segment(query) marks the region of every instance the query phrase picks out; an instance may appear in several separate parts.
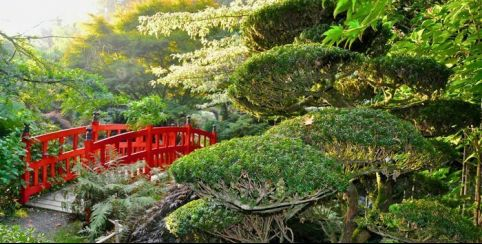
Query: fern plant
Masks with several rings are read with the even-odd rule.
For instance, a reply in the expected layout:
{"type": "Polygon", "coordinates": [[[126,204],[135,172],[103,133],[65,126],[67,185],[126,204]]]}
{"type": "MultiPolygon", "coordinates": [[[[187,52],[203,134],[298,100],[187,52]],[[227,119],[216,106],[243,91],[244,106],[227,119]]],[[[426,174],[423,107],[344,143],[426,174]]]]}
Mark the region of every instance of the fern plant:
{"type": "Polygon", "coordinates": [[[74,185],[73,190],[76,196],[72,206],[74,210],[80,213],[87,212],[90,223],[82,232],[88,235],[92,240],[99,236],[112,227],[108,219],[116,219],[122,222],[128,219],[132,215],[152,205],[161,198],[164,181],[158,181],[154,182],[149,180],[144,176],[140,175],[133,177],[132,174],[144,168],[144,163],[140,162],[130,165],[123,165],[118,162],[113,162],[108,169],[101,167],[88,168],[78,165],[75,169],[78,175],[78,183],[74,185]]]}

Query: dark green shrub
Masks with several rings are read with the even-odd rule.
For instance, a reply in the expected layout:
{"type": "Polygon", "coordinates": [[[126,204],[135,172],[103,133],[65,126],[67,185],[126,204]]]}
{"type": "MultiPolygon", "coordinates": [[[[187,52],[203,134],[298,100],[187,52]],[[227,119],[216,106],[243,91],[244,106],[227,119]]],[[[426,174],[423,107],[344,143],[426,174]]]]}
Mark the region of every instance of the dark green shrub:
{"type": "Polygon", "coordinates": [[[246,114],[241,114],[231,113],[228,119],[224,120],[211,120],[203,125],[203,129],[209,131],[216,125],[217,135],[218,140],[220,141],[238,137],[257,135],[261,135],[263,133],[269,128],[269,124],[265,122],[261,121],[256,121],[256,119],[246,114]]]}
{"type": "Polygon", "coordinates": [[[481,237],[481,231],[457,211],[449,208],[437,202],[426,200],[409,200],[402,203],[391,205],[388,213],[381,213],[377,221],[373,224],[369,225],[373,230],[376,225],[378,230],[406,240],[407,239],[413,242],[477,242],[481,237]]]}
{"type": "Polygon", "coordinates": [[[335,24],[335,20],[332,15],[334,8],[332,1],[327,1],[323,7],[323,1],[303,0],[287,0],[279,3],[267,6],[259,10],[248,17],[242,28],[245,44],[251,49],[257,51],[265,51],[277,46],[288,44],[292,43],[297,36],[305,29],[320,24],[330,25],[335,24]]]}
{"type": "Polygon", "coordinates": [[[37,234],[35,233],[34,229],[31,228],[27,229],[21,229],[20,226],[16,225],[6,225],[0,224],[0,242],[3,243],[38,243],[47,242],[47,241],[43,235],[37,234]]]}
{"type": "Polygon", "coordinates": [[[238,107],[256,116],[278,116],[287,117],[305,113],[307,107],[320,107],[324,106],[345,107],[351,107],[364,104],[375,98],[382,96],[388,101],[393,98],[393,94],[401,87],[409,87],[412,91],[412,96],[419,95],[430,95],[444,90],[450,71],[446,67],[430,59],[407,57],[387,57],[371,59],[361,54],[338,48],[327,48],[320,44],[293,44],[277,47],[265,52],[253,56],[240,66],[232,76],[232,83],[229,89],[229,94],[238,107]]]}
{"type": "Polygon", "coordinates": [[[133,129],[139,129],[144,127],[148,125],[154,125],[154,126],[166,121],[168,119],[168,115],[162,111],[164,111],[167,109],[167,105],[158,95],[156,95],[145,97],[138,101],[133,101],[129,103],[128,108],[124,113],[124,115],[127,119],[127,124],[133,129]]]}
{"type": "Polygon", "coordinates": [[[390,109],[390,112],[401,118],[412,122],[417,129],[425,136],[446,136],[455,133],[461,129],[472,125],[477,127],[480,123],[480,106],[478,105],[459,100],[437,100],[433,101],[428,101],[407,107],[390,109]]]}
{"type": "Polygon", "coordinates": [[[181,238],[191,236],[190,238],[192,238],[199,233],[209,233],[220,232],[233,225],[240,222],[242,217],[241,213],[236,212],[227,208],[204,199],[199,199],[190,202],[171,213],[165,218],[167,228],[174,235],[181,238]]]}
{"type": "Polygon", "coordinates": [[[429,95],[436,91],[441,91],[445,89],[449,77],[453,72],[443,64],[437,63],[434,59],[420,57],[398,56],[385,57],[374,58],[371,62],[371,69],[373,69],[374,74],[380,78],[380,83],[389,87],[396,88],[402,85],[406,85],[414,90],[414,92],[429,95]]]}
{"type": "Polygon", "coordinates": [[[433,145],[424,138],[420,134],[411,124],[396,117],[384,111],[369,109],[341,109],[327,108],[320,111],[291,119],[285,121],[267,131],[265,135],[271,138],[293,138],[300,139],[329,156],[337,159],[344,164],[346,170],[352,171],[357,175],[379,172],[396,175],[406,172],[432,166],[439,162],[439,158],[433,145]]]}
{"type": "Polygon", "coordinates": [[[344,191],[347,184],[347,177],[343,174],[341,165],[310,146],[306,145],[300,140],[285,138],[256,137],[252,136],[222,142],[207,148],[201,149],[179,159],[171,166],[170,171],[178,183],[187,183],[193,186],[198,194],[210,196],[221,203],[234,208],[254,212],[276,212],[298,204],[303,200],[309,200],[320,199],[331,195],[337,191],[344,191]]]}
{"type": "Polygon", "coordinates": [[[10,214],[15,210],[22,186],[23,182],[21,178],[25,170],[25,164],[23,160],[25,153],[25,145],[21,141],[21,134],[18,130],[0,139],[0,191],[3,195],[0,199],[0,216],[4,214],[10,214]]]}
{"type": "Polygon", "coordinates": [[[337,48],[326,48],[319,44],[308,44],[300,45],[294,44],[275,48],[254,56],[239,67],[232,77],[233,83],[229,89],[229,93],[239,107],[258,116],[289,115],[304,113],[304,106],[319,106],[327,101],[336,106],[347,106],[346,99],[354,100],[373,95],[373,89],[363,84],[355,77],[350,84],[346,84],[349,88],[342,87],[334,83],[339,76],[349,76],[356,70],[363,57],[356,53],[337,48]],[[338,90],[349,90],[344,94],[338,90]],[[333,89],[336,85],[337,89],[333,89]]]}

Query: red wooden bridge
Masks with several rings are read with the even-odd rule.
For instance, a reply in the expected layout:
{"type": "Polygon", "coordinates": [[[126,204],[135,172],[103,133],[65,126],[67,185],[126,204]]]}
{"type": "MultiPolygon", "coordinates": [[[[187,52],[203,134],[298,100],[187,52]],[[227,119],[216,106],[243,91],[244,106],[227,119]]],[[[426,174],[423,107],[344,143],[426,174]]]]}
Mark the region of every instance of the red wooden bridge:
{"type": "Polygon", "coordinates": [[[187,122],[184,126],[156,127],[149,126],[141,130],[131,131],[123,124],[100,124],[96,115],[93,121],[89,126],[68,129],[46,134],[30,137],[28,127],[24,132],[22,139],[26,146],[26,153],[25,160],[27,169],[23,176],[25,185],[21,193],[20,203],[24,204],[28,202],[30,197],[50,188],[55,185],[73,180],[77,177],[72,167],[78,163],[90,168],[97,166],[108,168],[112,161],[119,162],[123,164],[131,164],[141,161],[145,162],[144,167],[140,173],[150,176],[151,169],[156,168],[164,169],[175,161],[178,157],[188,154],[196,149],[208,146],[216,143],[216,133],[214,128],[212,132],[192,128],[188,117],[187,122]]]}

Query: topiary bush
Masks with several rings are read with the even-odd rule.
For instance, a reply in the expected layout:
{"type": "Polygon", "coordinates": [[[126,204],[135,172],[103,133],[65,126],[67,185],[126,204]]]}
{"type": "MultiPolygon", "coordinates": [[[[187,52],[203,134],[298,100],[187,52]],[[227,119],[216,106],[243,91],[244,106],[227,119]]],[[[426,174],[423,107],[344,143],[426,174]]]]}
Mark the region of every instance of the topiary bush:
{"type": "Polygon", "coordinates": [[[407,172],[436,165],[439,161],[439,157],[433,145],[424,138],[420,134],[411,124],[396,117],[385,111],[369,109],[343,109],[327,108],[319,111],[284,121],[266,132],[265,136],[272,138],[289,138],[300,139],[328,156],[336,159],[344,165],[345,169],[354,173],[354,177],[379,172],[395,176],[407,172]]]}
{"type": "Polygon", "coordinates": [[[373,59],[370,66],[374,73],[380,78],[381,85],[390,87],[395,89],[403,85],[405,85],[413,89],[413,91],[421,94],[430,95],[434,92],[444,90],[450,75],[452,74],[452,71],[443,64],[441,64],[430,58],[403,56],[386,56],[373,59]]]}
{"type": "Polygon", "coordinates": [[[338,17],[336,21],[332,14],[335,7],[332,1],[293,0],[287,0],[275,4],[269,5],[251,14],[243,24],[242,30],[246,46],[255,51],[265,51],[277,46],[288,44],[293,42],[295,38],[305,29],[316,25],[323,24],[330,25],[334,24],[342,18],[338,17]]]}
{"type": "MultiPolygon", "coordinates": [[[[280,47],[255,55],[238,68],[232,77],[233,83],[230,87],[229,93],[239,107],[257,116],[266,116],[281,115],[285,116],[302,113],[305,106],[319,105],[328,102],[336,106],[347,106],[346,98],[338,90],[334,89],[336,77],[351,75],[363,59],[362,55],[338,48],[326,48],[319,44],[307,44],[301,45],[293,44],[280,47]]],[[[367,90],[365,85],[356,85],[357,82],[353,82],[354,85],[350,97],[357,97],[372,96],[372,89],[367,90]]]]}
{"type": "Polygon", "coordinates": [[[445,136],[453,134],[462,129],[472,125],[477,127],[480,123],[480,106],[478,105],[459,100],[437,100],[433,101],[428,101],[407,107],[395,108],[389,111],[399,117],[412,122],[417,129],[425,136],[435,137],[438,136],[445,136]]]}
{"type": "Polygon", "coordinates": [[[478,242],[482,236],[480,230],[456,210],[447,207],[437,202],[428,200],[408,200],[398,204],[390,205],[388,213],[381,213],[376,220],[368,224],[369,229],[380,234],[388,234],[399,241],[422,242],[478,242]]]}
{"type": "Polygon", "coordinates": [[[231,226],[241,221],[242,215],[221,205],[211,202],[205,199],[199,199],[190,202],[171,213],[165,218],[167,229],[173,234],[179,238],[192,239],[197,239],[196,235],[200,235],[202,233],[219,233],[231,226]]]}
{"type": "Polygon", "coordinates": [[[194,152],[179,159],[171,166],[170,171],[177,183],[186,183],[191,185],[199,195],[211,197],[223,204],[237,210],[247,211],[253,213],[276,213],[300,204],[306,204],[332,195],[336,192],[345,190],[349,179],[343,174],[341,165],[300,140],[287,138],[280,138],[274,139],[269,137],[251,136],[242,138],[229,140],[194,152]]]}
{"type": "Polygon", "coordinates": [[[451,71],[444,66],[430,59],[410,57],[393,57],[369,58],[361,54],[338,48],[327,48],[320,44],[291,44],[274,48],[268,51],[253,56],[240,66],[232,76],[232,83],[229,89],[229,94],[239,108],[259,117],[286,117],[306,113],[306,107],[332,106],[337,107],[351,107],[369,103],[374,99],[384,96],[385,101],[389,101],[400,87],[407,87],[411,89],[414,96],[431,96],[435,93],[440,95],[445,86],[451,71]]]}

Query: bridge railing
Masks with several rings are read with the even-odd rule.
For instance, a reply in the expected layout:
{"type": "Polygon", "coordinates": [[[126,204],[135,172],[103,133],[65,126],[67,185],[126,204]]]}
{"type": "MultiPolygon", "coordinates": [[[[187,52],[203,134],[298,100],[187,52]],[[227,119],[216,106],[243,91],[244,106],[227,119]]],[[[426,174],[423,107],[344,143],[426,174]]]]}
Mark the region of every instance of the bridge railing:
{"type": "Polygon", "coordinates": [[[148,126],[142,130],[134,131],[129,131],[127,125],[121,124],[100,124],[95,116],[94,121],[88,126],[63,130],[38,136],[30,137],[28,126],[24,131],[22,139],[26,146],[26,154],[25,158],[26,170],[22,177],[24,184],[21,194],[20,203],[27,203],[30,197],[52,187],[75,179],[76,175],[72,168],[78,164],[91,168],[97,166],[108,168],[114,162],[118,164],[131,164],[140,161],[145,161],[145,166],[139,173],[150,175],[151,169],[156,168],[164,169],[181,156],[189,153],[196,149],[211,145],[216,143],[216,134],[215,129],[211,132],[192,128],[188,117],[187,123],[183,126],[157,127],[148,126]]]}

